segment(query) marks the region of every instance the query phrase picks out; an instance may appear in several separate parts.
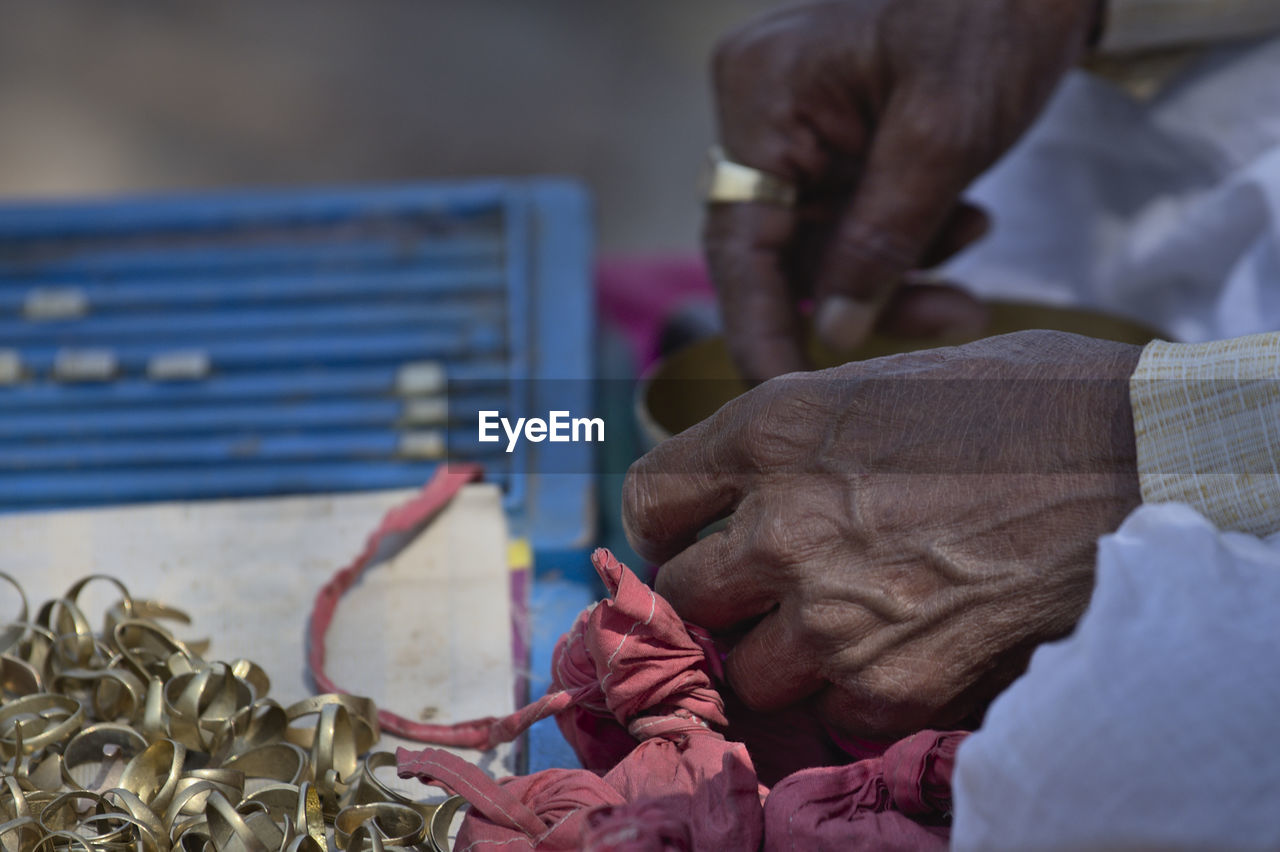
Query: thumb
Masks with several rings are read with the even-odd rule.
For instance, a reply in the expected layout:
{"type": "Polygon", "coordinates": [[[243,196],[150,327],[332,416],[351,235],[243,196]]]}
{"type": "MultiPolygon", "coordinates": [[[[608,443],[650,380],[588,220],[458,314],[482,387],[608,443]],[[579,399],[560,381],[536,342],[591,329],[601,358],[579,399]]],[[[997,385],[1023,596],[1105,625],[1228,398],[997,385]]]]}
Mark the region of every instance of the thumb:
{"type": "Polygon", "coordinates": [[[918,265],[973,174],[967,153],[948,144],[940,118],[916,104],[907,109],[890,106],[872,143],[862,177],[827,247],[816,278],[817,330],[824,343],[836,349],[848,349],[860,344],[875,324],[878,315],[905,273],[918,265]]]}

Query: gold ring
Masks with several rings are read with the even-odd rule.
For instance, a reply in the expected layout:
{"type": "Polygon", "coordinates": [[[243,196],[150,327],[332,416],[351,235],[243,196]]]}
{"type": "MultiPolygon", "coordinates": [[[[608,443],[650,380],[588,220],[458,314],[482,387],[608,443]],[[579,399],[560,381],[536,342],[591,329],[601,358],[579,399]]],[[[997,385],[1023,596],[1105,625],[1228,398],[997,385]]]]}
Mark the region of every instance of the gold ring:
{"type": "Polygon", "coordinates": [[[707,204],[756,202],[788,207],[794,206],[797,198],[797,187],[788,180],[761,170],[729,160],[720,146],[712,146],[708,153],[708,162],[700,183],[700,188],[703,199],[707,204]]]}
{"type": "Polygon", "coordinates": [[[391,846],[412,846],[422,842],[427,835],[428,824],[420,812],[406,805],[385,802],[372,804],[350,805],[339,812],[334,820],[334,835],[337,846],[341,849],[346,849],[352,836],[359,827],[368,823],[377,832],[384,843],[391,846]]]}

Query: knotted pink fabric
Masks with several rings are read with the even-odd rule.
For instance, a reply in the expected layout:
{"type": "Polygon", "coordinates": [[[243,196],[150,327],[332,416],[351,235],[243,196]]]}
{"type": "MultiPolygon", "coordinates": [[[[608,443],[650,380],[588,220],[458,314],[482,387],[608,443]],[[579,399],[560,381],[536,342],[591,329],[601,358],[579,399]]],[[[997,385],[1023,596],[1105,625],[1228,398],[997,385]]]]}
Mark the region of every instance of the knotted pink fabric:
{"type": "MultiPolygon", "coordinates": [[[[585,810],[600,805],[642,804],[660,798],[669,823],[681,826],[695,849],[757,849],[763,837],[762,792],[745,745],[728,741],[709,725],[726,726],[722,700],[708,677],[708,657],[669,604],[602,548],[591,558],[611,597],[585,610],[555,648],[551,687],[546,697],[511,716],[488,723],[492,736],[511,738],[541,718],[554,713],[561,728],[589,769],[605,772],[603,778],[587,770],[549,770],[525,778],[496,781],[439,749],[397,752],[400,775],[442,784],[467,797],[473,806],[458,839],[461,848],[503,845],[504,850],[583,848],[585,810]]],[[[595,849],[610,849],[608,838],[595,837],[595,849]]],[[[627,820],[619,810],[612,824],[627,820]]]]}
{"type": "Polygon", "coordinates": [[[941,850],[947,847],[951,806],[951,780],[956,751],[967,732],[921,731],[890,746],[881,757],[862,760],[845,766],[816,768],[795,773],[774,786],[765,804],[766,823],[765,850],[941,850]]]}

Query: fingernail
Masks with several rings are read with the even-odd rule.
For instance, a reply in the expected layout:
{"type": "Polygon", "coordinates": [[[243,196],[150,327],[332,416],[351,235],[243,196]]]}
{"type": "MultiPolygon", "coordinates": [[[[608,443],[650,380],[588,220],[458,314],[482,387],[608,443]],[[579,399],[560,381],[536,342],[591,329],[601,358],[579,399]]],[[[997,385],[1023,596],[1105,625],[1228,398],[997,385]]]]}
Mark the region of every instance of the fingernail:
{"type": "Polygon", "coordinates": [[[872,305],[843,296],[833,296],[823,302],[816,315],[816,326],[817,334],[824,344],[835,349],[848,350],[860,345],[869,334],[876,319],[876,314],[872,305]]]}

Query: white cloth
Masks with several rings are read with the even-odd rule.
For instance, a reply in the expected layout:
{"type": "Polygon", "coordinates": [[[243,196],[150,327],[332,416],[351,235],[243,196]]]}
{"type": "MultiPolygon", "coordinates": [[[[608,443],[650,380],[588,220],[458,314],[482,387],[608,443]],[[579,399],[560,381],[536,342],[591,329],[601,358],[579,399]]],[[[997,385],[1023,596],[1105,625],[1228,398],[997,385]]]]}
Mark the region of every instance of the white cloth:
{"type": "Polygon", "coordinates": [[[1072,637],[1036,650],[1027,673],[994,702],[982,727],[960,747],[954,779],[955,816],[952,845],[955,850],[1200,849],[1280,849],[1280,819],[1276,803],[1280,772],[1273,736],[1280,709],[1280,536],[1263,540],[1241,533],[1221,533],[1189,506],[1166,504],[1138,508],[1117,532],[1100,540],[1097,585],[1089,608],[1072,637]]]}
{"type": "Polygon", "coordinates": [[[994,213],[993,234],[943,269],[943,273],[982,294],[1035,301],[1092,306],[1145,321],[1173,340],[1200,341],[1280,329],[1280,81],[1280,39],[1210,51],[1153,99],[1140,104],[1110,84],[1080,71],[1069,76],[1038,123],[1011,153],[975,185],[970,195],[994,213]]]}

